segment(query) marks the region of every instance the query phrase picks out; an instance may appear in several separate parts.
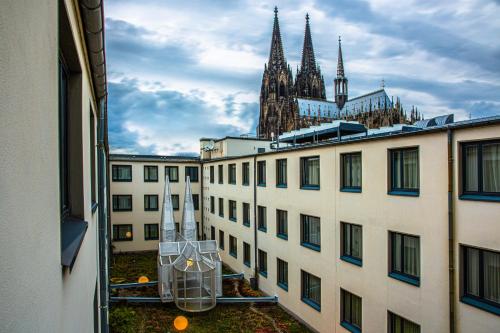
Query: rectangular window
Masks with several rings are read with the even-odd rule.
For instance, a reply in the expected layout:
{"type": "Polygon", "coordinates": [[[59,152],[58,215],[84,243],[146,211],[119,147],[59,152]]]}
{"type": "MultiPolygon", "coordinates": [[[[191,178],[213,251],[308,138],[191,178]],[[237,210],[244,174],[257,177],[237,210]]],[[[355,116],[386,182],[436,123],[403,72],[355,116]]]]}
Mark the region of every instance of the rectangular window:
{"type": "Polygon", "coordinates": [[[144,210],[147,211],[158,211],[158,195],[144,195],[144,210]]]}
{"type": "Polygon", "coordinates": [[[180,223],[176,222],[175,224],[176,232],[179,233],[180,231],[180,223]]]}
{"type": "Polygon", "coordinates": [[[390,194],[413,195],[419,195],[419,159],[418,148],[406,148],[404,149],[398,149],[390,150],[390,171],[391,179],[390,194]]]}
{"type": "Polygon", "coordinates": [[[224,250],[224,232],[221,230],[219,230],[219,248],[223,250],[224,250]]]}
{"type": "Polygon", "coordinates": [[[210,196],[210,212],[213,214],[215,214],[215,200],[214,196],[210,196]]]}
{"type": "Polygon", "coordinates": [[[276,223],[277,223],[276,227],[277,233],[277,237],[284,239],[288,239],[288,230],[287,215],[287,211],[277,209],[276,212],[276,223]]]}
{"type": "Polygon", "coordinates": [[[145,224],[144,227],[144,234],[145,240],[158,240],[159,238],[159,225],[157,224],[145,224]]]}
{"type": "Polygon", "coordinates": [[[354,264],[361,266],[362,264],[362,226],[360,225],[353,224],[341,222],[341,259],[354,264]]]}
{"type": "Polygon", "coordinates": [[[276,162],[276,186],[279,187],[283,188],[287,187],[287,159],[277,159],[276,162]]]}
{"type": "Polygon", "coordinates": [[[345,328],[351,332],[361,332],[362,328],[362,300],[360,297],[353,294],[345,290],[341,289],[341,302],[340,306],[341,316],[341,325],[345,328]]]}
{"type": "Polygon", "coordinates": [[[133,239],[133,229],[132,224],[114,224],[113,227],[113,241],[132,241],[133,239]]]}
{"type": "Polygon", "coordinates": [[[211,237],[211,240],[216,240],[215,236],[216,238],[215,227],[213,226],[210,227],[211,235],[210,233],[211,237]]]}
{"type": "Polygon", "coordinates": [[[223,165],[218,165],[218,182],[219,184],[223,184],[223,165]]]}
{"type": "Polygon", "coordinates": [[[187,166],[185,168],[185,175],[186,181],[188,176],[190,178],[190,182],[198,182],[199,180],[199,167],[187,166]]]}
{"type": "Polygon", "coordinates": [[[150,166],[146,165],[145,167],[144,165],[144,182],[158,182],[158,167],[156,166],[150,166]]]}
{"type": "Polygon", "coordinates": [[[132,165],[112,165],[112,180],[115,182],[131,182],[132,180],[132,165]]]}
{"type": "Polygon", "coordinates": [[[496,141],[490,141],[462,144],[462,189],[463,198],[481,198],[489,200],[488,196],[500,201],[500,141],[496,141]]]}
{"type": "Polygon", "coordinates": [[[267,254],[266,252],[259,249],[258,252],[258,262],[259,266],[258,268],[259,274],[265,277],[267,277],[267,254]]]}
{"type": "Polygon", "coordinates": [[[258,221],[258,230],[265,232],[267,232],[267,211],[266,207],[260,206],[257,207],[258,221]]]}
{"type": "Polygon", "coordinates": [[[223,198],[219,198],[219,215],[220,217],[224,217],[224,200],[223,198]]]}
{"type": "Polygon", "coordinates": [[[237,238],[231,235],[229,235],[229,254],[235,258],[237,258],[237,238]]]}
{"type": "Polygon", "coordinates": [[[461,301],[468,304],[496,314],[500,316],[500,252],[475,248],[466,246],[461,246],[462,254],[462,259],[461,280],[462,290],[461,301]]]}
{"type": "Polygon", "coordinates": [[[356,192],[361,192],[362,174],[362,164],[361,151],[356,153],[341,154],[341,191],[356,192]]]}
{"type": "Polygon", "coordinates": [[[243,262],[247,267],[251,267],[251,251],[249,243],[243,242],[243,262]]]}
{"type": "Polygon", "coordinates": [[[214,166],[212,166],[214,165],[210,166],[210,183],[212,183],[213,184],[215,180],[215,175],[214,166]]]}
{"type": "Polygon", "coordinates": [[[288,264],[286,261],[282,260],[279,258],[277,258],[277,285],[283,289],[287,291],[288,291],[288,264]]]}
{"type": "Polygon", "coordinates": [[[320,218],[301,214],[301,245],[309,248],[316,251],[320,251],[321,243],[320,222],[320,218]]]}
{"type": "Polygon", "coordinates": [[[316,276],[301,270],[301,300],[315,309],[320,311],[321,307],[321,279],[316,276]]]}
{"type": "Polygon", "coordinates": [[[250,204],[248,203],[243,203],[243,225],[249,227],[250,225],[250,204]]]}
{"type": "Polygon", "coordinates": [[[179,195],[175,194],[173,194],[171,195],[172,203],[173,210],[179,210],[179,195]]]}
{"type": "Polygon", "coordinates": [[[242,185],[248,186],[250,182],[250,171],[249,164],[248,162],[244,162],[243,164],[242,162],[242,185]]]}
{"type": "Polygon", "coordinates": [[[229,164],[228,167],[228,183],[231,184],[236,184],[236,164],[229,164]]]}
{"type": "Polygon", "coordinates": [[[420,282],[420,240],[418,236],[414,236],[393,232],[389,232],[390,242],[390,270],[389,275],[392,277],[414,285],[419,286],[420,282]]]}
{"type": "Polygon", "coordinates": [[[305,157],[301,158],[300,168],[301,178],[300,176],[301,182],[301,189],[320,189],[320,160],[319,156],[314,156],[312,157],[305,157]]]}
{"type": "Polygon", "coordinates": [[[391,312],[388,312],[388,332],[391,333],[420,333],[420,326],[417,324],[410,321],[391,312]]]}
{"type": "Polygon", "coordinates": [[[113,211],[132,211],[132,195],[113,195],[113,211]]]}
{"type": "Polygon", "coordinates": [[[178,182],[179,180],[179,175],[178,166],[165,166],[165,173],[166,177],[168,177],[170,182],[178,182]]]}
{"type": "Polygon", "coordinates": [[[236,201],[232,200],[229,200],[229,219],[232,221],[236,222],[237,220],[237,214],[236,201]]]}
{"type": "MultiPolygon", "coordinates": [[[[69,71],[66,67],[63,59],[60,59],[59,64],[59,144],[59,164],[60,172],[59,176],[60,184],[61,218],[65,218],[69,213],[70,206],[69,183],[70,176],[69,159],[69,147],[70,141],[68,133],[69,131],[69,87],[69,71]]],[[[118,166],[112,165],[112,177],[113,181],[118,181],[118,173],[116,170],[118,166]]],[[[131,170],[130,172],[130,180],[125,181],[131,181],[131,170]]]]}
{"type": "Polygon", "coordinates": [[[197,194],[192,194],[193,204],[194,210],[199,210],[199,195],[197,194]]]}
{"type": "Polygon", "coordinates": [[[266,161],[258,161],[257,164],[257,185],[260,186],[266,186],[266,161]]]}
{"type": "Polygon", "coordinates": [[[95,120],[92,108],[90,108],[90,149],[89,154],[90,152],[90,157],[91,191],[91,201],[93,213],[97,207],[96,186],[96,148],[95,125],[95,120]]]}

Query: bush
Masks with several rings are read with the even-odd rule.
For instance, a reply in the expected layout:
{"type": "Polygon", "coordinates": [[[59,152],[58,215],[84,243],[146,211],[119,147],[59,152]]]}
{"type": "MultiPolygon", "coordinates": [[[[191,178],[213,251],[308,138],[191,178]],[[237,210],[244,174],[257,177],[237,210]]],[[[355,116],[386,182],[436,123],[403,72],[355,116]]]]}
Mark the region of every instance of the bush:
{"type": "Polygon", "coordinates": [[[137,315],[135,311],[127,307],[115,307],[110,310],[109,319],[110,333],[136,333],[138,329],[137,325],[138,321],[137,315]]]}

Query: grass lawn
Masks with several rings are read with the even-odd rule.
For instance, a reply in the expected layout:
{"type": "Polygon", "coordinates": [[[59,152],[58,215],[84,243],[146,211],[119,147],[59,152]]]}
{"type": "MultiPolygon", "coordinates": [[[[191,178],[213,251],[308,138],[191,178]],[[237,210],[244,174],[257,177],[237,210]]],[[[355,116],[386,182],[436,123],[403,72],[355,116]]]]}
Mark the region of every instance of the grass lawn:
{"type": "MultiPolygon", "coordinates": [[[[111,304],[110,313],[110,321],[111,333],[145,333],[153,332],[157,333],[178,332],[173,326],[173,321],[177,316],[182,315],[188,319],[189,325],[185,332],[211,333],[216,332],[226,333],[235,332],[252,332],[263,333],[280,332],[274,328],[276,327],[283,332],[289,333],[310,332],[309,330],[284,311],[280,306],[270,304],[254,305],[252,311],[251,304],[222,304],[209,311],[201,313],[188,313],[180,310],[172,303],[160,304],[136,305],[122,303],[124,304],[111,304]]],[[[139,276],[146,276],[152,281],[157,279],[156,252],[144,252],[140,253],[120,254],[113,255],[111,262],[111,283],[137,282],[139,276]]],[[[121,290],[120,295],[131,295],[158,296],[156,287],[146,287],[133,290],[121,290]]],[[[239,291],[244,296],[258,296],[263,294],[250,289],[248,282],[244,281],[240,286],[239,291]]],[[[224,296],[234,296],[233,280],[224,280],[224,296]]],[[[231,273],[231,269],[224,267],[224,274],[231,273]]],[[[114,291],[115,296],[118,291],[114,291]]]]}

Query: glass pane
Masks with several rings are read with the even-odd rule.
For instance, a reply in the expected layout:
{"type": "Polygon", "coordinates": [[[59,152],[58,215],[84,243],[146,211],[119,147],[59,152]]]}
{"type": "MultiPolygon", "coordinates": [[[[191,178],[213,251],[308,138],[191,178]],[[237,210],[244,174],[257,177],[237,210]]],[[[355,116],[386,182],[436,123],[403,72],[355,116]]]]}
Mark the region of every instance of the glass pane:
{"type": "Polygon", "coordinates": [[[351,187],[352,186],[350,181],[351,177],[350,170],[350,164],[349,155],[345,155],[343,158],[343,171],[342,169],[343,177],[343,186],[347,187],[351,187]]]}
{"type": "Polygon", "coordinates": [[[500,303],[500,253],[496,253],[488,251],[484,251],[483,254],[484,288],[484,298],[493,302],[500,303]]]}
{"type": "Polygon", "coordinates": [[[483,192],[500,192],[500,143],[495,144],[488,144],[483,146],[482,156],[483,178],[483,192]]]}
{"type": "Polygon", "coordinates": [[[465,171],[465,191],[479,191],[478,184],[478,150],[477,146],[467,146],[465,149],[465,163],[464,167],[465,171]]]}
{"type": "Polygon", "coordinates": [[[352,256],[361,259],[362,257],[362,230],[361,226],[353,225],[352,226],[352,256]]]}
{"type": "Polygon", "coordinates": [[[352,315],[351,312],[351,298],[348,292],[344,291],[342,293],[344,301],[344,316],[343,320],[348,321],[346,322],[351,322],[352,315]]]}
{"type": "Polygon", "coordinates": [[[401,174],[400,170],[401,160],[401,152],[397,151],[393,151],[392,154],[393,158],[392,165],[392,187],[395,188],[400,188],[402,187],[401,180],[401,174]]]}
{"type": "Polygon", "coordinates": [[[351,229],[349,224],[343,224],[344,234],[344,253],[342,254],[350,256],[351,254],[351,229]]]}
{"type": "Polygon", "coordinates": [[[402,235],[393,233],[392,236],[392,269],[395,271],[400,272],[402,271],[401,262],[401,236],[402,235]]]}
{"type": "Polygon", "coordinates": [[[479,251],[476,249],[466,248],[466,260],[467,264],[466,271],[466,293],[475,296],[479,296],[479,251]]]}
{"type": "Polygon", "coordinates": [[[403,260],[404,264],[404,268],[403,272],[409,275],[419,277],[419,239],[415,237],[404,236],[404,256],[403,260]]]}
{"type": "Polygon", "coordinates": [[[352,182],[351,186],[356,187],[361,187],[361,154],[355,154],[351,156],[352,172],[352,182]]]}
{"type": "Polygon", "coordinates": [[[404,151],[403,156],[403,166],[404,182],[403,187],[406,189],[418,189],[418,150],[414,150],[408,150],[404,151]]]}
{"type": "Polygon", "coordinates": [[[307,160],[307,169],[306,174],[307,180],[306,184],[309,185],[319,185],[319,171],[320,173],[319,157],[315,157],[317,158],[311,158],[307,160]]]}
{"type": "Polygon", "coordinates": [[[362,311],[361,298],[358,297],[354,295],[352,295],[352,301],[351,299],[352,305],[352,324],[360,328],[361,328],[362,322],[362,311]]]}
{"type": "Polygon", "coordinates": [[[404,320],[403,323],[403,331],[401,332],[408,333],[419,333],[420,331],[420,327],[417,325],[407,320],[404,320]]]}

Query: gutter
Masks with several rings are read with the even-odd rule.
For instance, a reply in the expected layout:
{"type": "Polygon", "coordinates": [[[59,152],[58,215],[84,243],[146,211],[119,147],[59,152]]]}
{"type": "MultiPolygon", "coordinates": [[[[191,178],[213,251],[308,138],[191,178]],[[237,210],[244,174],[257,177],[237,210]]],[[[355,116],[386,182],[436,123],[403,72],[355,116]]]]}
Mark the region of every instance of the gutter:
{"type": "Polygon", "coordinates": [[[455,310],[455,225],[454,216],[453,195],[454,183],[453,178],[454,166],[453,143],[453,130],[448,127],[447,134],[447,143],[448,165],[448,247],[449,255],[448,253],[449,269],[449,333],[455,333],[455,328],[456,317],[455,310]]]}
{"type": "Polygon", "coordinates": [[[258,289],[259,284],[258,263],[258,240],[257,235],[258,237],[257,224],[257,183],[256,178],[257,180],[257,169],[256,160],[257,156],[255,154],[253,157],[253,171],[254,169],[253,185],[254,199],[253,197],[254,217],[254,278],[255,284],[251,287],[254,289],[258,289]]]}

